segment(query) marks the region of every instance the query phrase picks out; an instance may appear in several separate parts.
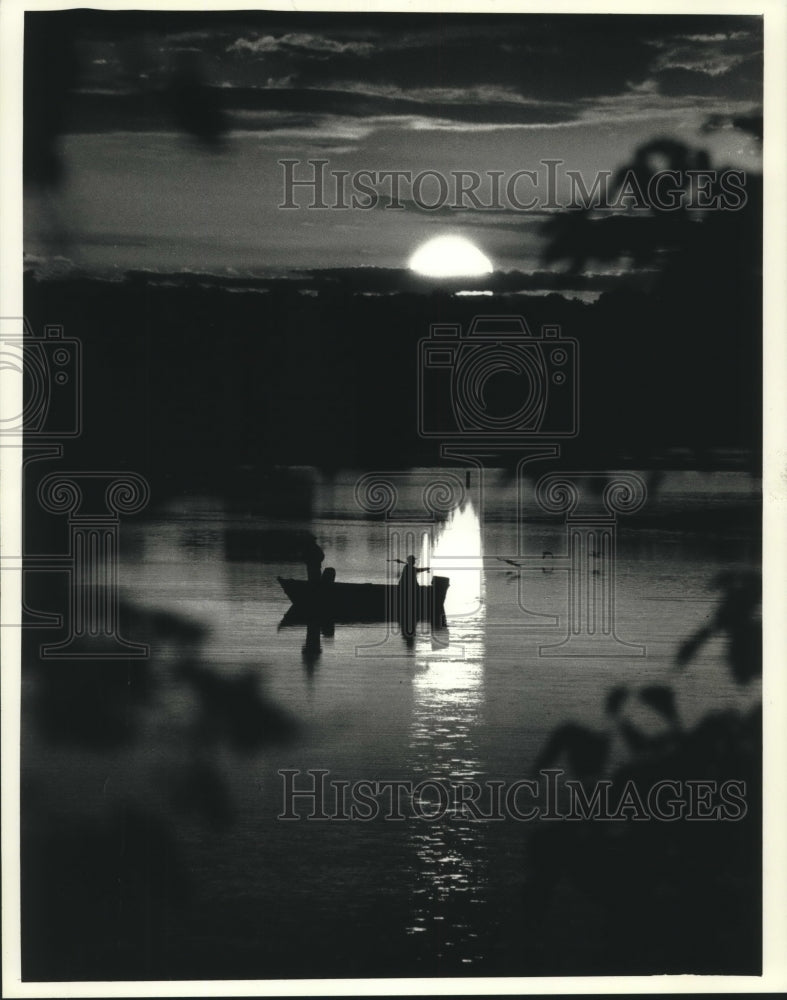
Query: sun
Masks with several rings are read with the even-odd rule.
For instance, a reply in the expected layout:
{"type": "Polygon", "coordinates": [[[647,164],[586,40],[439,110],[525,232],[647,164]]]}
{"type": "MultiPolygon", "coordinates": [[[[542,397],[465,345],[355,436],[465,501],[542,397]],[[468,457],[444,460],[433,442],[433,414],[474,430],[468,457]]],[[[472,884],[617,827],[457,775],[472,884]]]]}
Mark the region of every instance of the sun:
{"type": "Polygon", "coordinates": [[[492,273],[493,269],[491,261],[472,243],[464,237],[453,235],[444,235],[430,240],[417,249],[408,262],[409,268],[419,274],[431,277],[461,277],[474,276],[492,273]]]}

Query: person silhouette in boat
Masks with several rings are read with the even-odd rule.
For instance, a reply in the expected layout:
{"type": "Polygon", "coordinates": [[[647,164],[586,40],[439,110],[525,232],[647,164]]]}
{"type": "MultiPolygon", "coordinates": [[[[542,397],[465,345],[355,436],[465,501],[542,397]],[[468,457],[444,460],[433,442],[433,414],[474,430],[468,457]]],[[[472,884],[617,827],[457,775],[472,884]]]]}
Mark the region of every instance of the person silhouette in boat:
{"type": "Polygon", "coordinates": [[[393,560],[404,566],[399,579],[399,586],[403,588],[408,592],[415,592],[415,588],[419,586],[417,580],[417,573],[429,572],[429,567],[420,568],[415,566],[415,556],[410,555],[405,562],[399,559],[393,560]]]}
{"type": "Polygon", "coordinates": [[[321,566],[324,559],[324,553],[312,535],[304,548],[303,556],[306,566],[308,583],[316,585],[320,583],[321,577],[321,566]]]}
{"type": "Polygon", "coordinates": [[[417,574],[430,571],[428,567],[420,568],[416,566],[415,556],[410,555],[405,562],[398,559],[394,560],[404,566],[398,582],[399,610],[400,623],[405,634],[414,632],[416,620],[417,622],[420,600],[419,593],[421,589],[417,580],[417,574]]]}

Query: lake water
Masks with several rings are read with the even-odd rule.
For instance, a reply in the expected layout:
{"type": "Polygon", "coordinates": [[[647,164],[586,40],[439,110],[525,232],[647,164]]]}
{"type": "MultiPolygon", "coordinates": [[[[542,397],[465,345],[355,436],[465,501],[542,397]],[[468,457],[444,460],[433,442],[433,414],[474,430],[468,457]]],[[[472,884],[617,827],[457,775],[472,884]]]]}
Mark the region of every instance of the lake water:
{"type": "MultiPolygon", "coordinates": [[[[684,672],[673,668],[678,643],[710,621],[720,598],[710,585],[719,572],[757,567],[759,546],[743,527],[721,537],[683,528],[666,515],[757,502],[758,483],[742,474],[669,473],[644,507],[665,515],[664,525],[617,522],[614,592],[618,656],[548,655],[566,635],[570,616],[564,519],[527,506],[534,484],[489,472],[481,494],[477,472],[455,471],[466,488],[463,503],[431,523],[415,519],[423,484],[433,472],[419,470],[399,476],[400,515],[387,522],[359,507],[351,472],[315,485],[311,519],[273,518],[208,497],[187,497],[122,523],[125,554],[120,571],[121,590],[129,604],[191,620],[207,630],[192,655],[228,679],[252,671],[267,699],[293,722],[293,735],[246,754],[216,744],[211,757],[234,807],[234,820],[221,832],[173,810],[166,794],[186,753],[181,738],[193,710],[189,695],[173,679],[135,750],[55,759],[40,749],[36,767],[49,775],[51,811],[72,808],[78,787],[82,809],[100,784],[103,797],[137,798],[169,819],[189,871],[192,901],[164,930],[170,952],[169,975],[188,978],[529,973],[517,964],[512,941],[527,900],[529,823],[474,820],[453,811],[435,822],[408,814],[404,820],[282,820],[285,769],[297,771],[297,788],[309,786],[308,769],[326,770],[328,781],[513,781],[537,776],[537,760],[555,726],[568,721],[609,733],[604,698],[616,684],[635,692],[649,683],[672,686],[682,724],[690,727],[711,710],[751,707],[759,698],[759,686],[738,687],[726,668],[724,636],[712,635],[684,672]],[[312,530],[339,580],[390,580],[389,548],[410,536],[419,563],[450,577],[445,630],[421,629],[410,642],[381,624],[336,624],[334,630],[281,625],[289,604],[275,577],[306,575],[295,557],[255,558],[255,546],[274,529],[287,532],[312,530]]],[[[666,726],[663,717],[633,696],[626,710],[628,720],[650,734],[666,726]]],[[[162,674],[185,653],[175,642],[153,640],[152,661],[162,674]]],[[[626,746],[613,738],[611,766],[626,759],[626,746]]],[[[565,929],[567,947],[584,935],[580,926],[565,929]]],[[[310,805],[302,799],[295,810],[305,817],[310,805]]]]}

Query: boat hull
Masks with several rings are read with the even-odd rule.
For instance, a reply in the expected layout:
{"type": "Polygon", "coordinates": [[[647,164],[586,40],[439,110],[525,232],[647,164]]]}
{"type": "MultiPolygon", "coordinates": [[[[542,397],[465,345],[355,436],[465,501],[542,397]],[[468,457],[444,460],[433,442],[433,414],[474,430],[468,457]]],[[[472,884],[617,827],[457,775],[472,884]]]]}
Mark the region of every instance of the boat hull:
{"type": "Polygon", "coordinates": [[[417,588],[411,603],[405,604],[398,585],[355,583],[312,584],[307,581],[277,577],[279,583],[293,606],[287,618],[298,616],[305,620],[316,618],[340,622],[365,621],[396,621],[407,620],[430,621],[439,625],[444,624],[444,601],[449,582],[446,577],[434,577],[432,585],[417,588]]]}

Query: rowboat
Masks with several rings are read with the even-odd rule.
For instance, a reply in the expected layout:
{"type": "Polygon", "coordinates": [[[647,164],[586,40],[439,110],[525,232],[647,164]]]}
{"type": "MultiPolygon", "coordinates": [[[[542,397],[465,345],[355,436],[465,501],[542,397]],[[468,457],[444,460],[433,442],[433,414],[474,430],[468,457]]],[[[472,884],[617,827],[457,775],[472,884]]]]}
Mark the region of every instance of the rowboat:
{"type": "Polygon", "coordinates": [[[315,584],[302,580],[277,577],[278,581],[293,606],[288,614],[294,613],[303,619],[320,618],[337,622],[372,621],[398,621],[403,618],[431,622],[437,625],[444,624],[444,604],[449,582],[448,577],[434,576],[432,585],[416,587],[412,607],[399,606],[403,603],[398,585],[363,583],[343,583],[315,584]]]}

